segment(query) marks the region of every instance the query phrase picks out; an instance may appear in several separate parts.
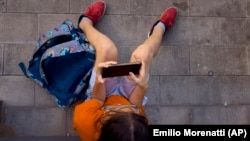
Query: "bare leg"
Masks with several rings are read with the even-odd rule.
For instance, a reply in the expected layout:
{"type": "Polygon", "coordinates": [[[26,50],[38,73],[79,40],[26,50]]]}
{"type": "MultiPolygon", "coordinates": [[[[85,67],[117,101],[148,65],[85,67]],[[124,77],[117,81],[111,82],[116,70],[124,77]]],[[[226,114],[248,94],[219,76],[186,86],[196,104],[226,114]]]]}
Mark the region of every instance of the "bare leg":
{"type": "Polygon", "coordinates": [[[93,26],[91,21],[88,19],[82,19],[79,26],[82,29],[86,36],[91,45],[92,44],[96,51],[96,58],[94,66],[94,70],[97,74],[96,78],[94,78],[98,80],[96,81],[95,81],[91,95],[91,98],[94,99],[98,100],[102,105],[106,98],[106,88],[104,83],[100,83],[99,65],[104,62],[110,61],[114,61],[117,62],[118,55],[118,51],[115,45],[112,41],[112,40],[100,32],[93,26]]]}
{"type": "Polygon", "coordinates": [[[96,59],[94,69],[96,71],[97,64],[108,61],[117,61],[118,55],[118,51],[115,45],[112,40],[105,35],[100,32],[94,27],[93,26],[91,21],[87,19],[83,19],[80,23],[80,27],[83,31],[87,37],[88,41],[92,44],[96,51],[96,59]]]}
{"type": "Polygon", "coordinates": [[[155,26],[154,30],[150,37],[144,41],[144,43],[138,46],[134,51],[131,56],[130,61],[130,62],[134,62],[137,61],[136,56],[141,58],[145,63],[145,69],[146,73],[149,73],[149,70],[153,59],[157,54],[161,44],[164,32],[164,30],[163,28],[159,26],[155,26]]]}
{"type": "Polygon", "coordinates": [[[142,66],[140,70],[140,74],[137,76],[130,74],[129,79],[131,79],[135,81],[137,85],[131,94],[129,100],[132,103],[140,106],[141,105],[147,89],[148,87],[148,76],[151,64],[154,58],[157,54],[159,50],[162,40],[163,36],[165,32],[166,28],[170,28],[172,27],[174,23],[176,18],[177,12],[176,8],[172,6],[172,7],[168,8],[161,14],[160,19],[160,20],[155,23],[152,28],[149,35],[150,35],[148,39],[144,41],[144,43],[137,47],[133,53],[132,53],[130,61],[133,62],[138,60],[142,62],[142,66]]]}
{"type": "Polygon", "coordinates": [[[160,46],[164,32],[164,30],[163,28],[159,26],[155,26],[154,30],[150,37],[146,40],[145,39],[144,43],[137,47],[131,56],[130,62],[134,62],[139,60],[137,60],[139,57],[141,62],[142,60],[143,64],[139,74],[138,78],[132,77],[131,74],[128,78],[135,81],[137,84],[137,85],[131,94],[129,98],[129,100],[130,102],[139,106],[141,106],[148,86],[148,76],[151,64],[153,59],[157,54],[160,47],[160,46]]]}

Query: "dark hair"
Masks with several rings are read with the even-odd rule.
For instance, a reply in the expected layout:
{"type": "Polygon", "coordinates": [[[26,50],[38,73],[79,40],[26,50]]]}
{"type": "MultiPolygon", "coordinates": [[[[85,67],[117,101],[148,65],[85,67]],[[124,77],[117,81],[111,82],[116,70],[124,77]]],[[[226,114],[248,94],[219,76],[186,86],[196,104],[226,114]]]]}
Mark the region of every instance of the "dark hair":
{"type": "Polygon", "coordinates": [[[145,117],[132,112],[118,112],[113,115],[108,120],[104,122],[102,127],[100,136],[98,140],[99,141],[148,141],[148,121],[145,117]]]}

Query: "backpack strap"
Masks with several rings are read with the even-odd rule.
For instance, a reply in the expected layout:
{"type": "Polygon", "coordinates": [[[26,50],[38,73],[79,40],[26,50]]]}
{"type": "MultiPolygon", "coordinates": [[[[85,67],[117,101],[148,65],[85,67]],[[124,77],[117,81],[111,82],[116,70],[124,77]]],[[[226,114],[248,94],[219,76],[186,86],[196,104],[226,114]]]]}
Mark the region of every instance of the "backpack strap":
{"type": "MultiPolygon", "coordinates": [[[[35,61],[40,60],[43,53],[48,49],[58,44],[59,44],[73,40],[72,39],[72,35],[68,34],[69,35],[60,35],[52,38],[46,41],[34,54],[32,60],[30,60],[30,64],[34,63],[35,61]]],[[[20,62],[19,65],[20,68],[23,73],[26,77],[30,77],[27,74],[27,68],[23,62],[20,62]]]]}
{"type": "Polygon", "coordinates": [[[25,76],[29,78],[29,76],[27,74],[27,69],[24,63],[22,62],[21,62],[18,64],[21,70],[25,76]]]}
{"type": "Polygon", "coordinates": [[[34,61],[41,57],[44,52],[48,49],[54,46],[62,43],[67,42],[72,40],[72,35],[68,34],[69,35],[60,35],[52,38],[47,41],[34,53],[33,58],[34,61]]]}

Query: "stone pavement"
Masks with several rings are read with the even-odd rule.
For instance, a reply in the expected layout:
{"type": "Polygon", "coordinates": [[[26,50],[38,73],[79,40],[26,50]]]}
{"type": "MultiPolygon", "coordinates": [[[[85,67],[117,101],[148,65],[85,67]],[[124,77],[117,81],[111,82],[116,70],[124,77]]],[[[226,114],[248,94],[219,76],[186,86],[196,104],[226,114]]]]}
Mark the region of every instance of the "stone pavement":
{"type": "MultiPolygon", "coordinates": [[[[250,0],[106,0],[108,10],[102,20],[98,23],[97,28],[111,38],[116,44],[119,49],[120,56],[120,62],[127,62],[132,51],[147,38],[148,31],[164,9],[172,5],[178,8],[178,17],[175,26],[167,32],[158,55],[154,60],[150,76],[150,85],[147,95],[149,99],[146,110],[151,123],[156,124],[250,124],[250,68],[249,64],[250,58],[250,0]]],[[[51,97],[32,81],[24,77],[17,65],[20,61],[28,62],[33,52],[36,41],[41,34],[68,18],[76,23],[80,13],[94,0],[0,0],[0,101],[4,101],[1,114],[0,136],[70,136],[77,137],[77,133],[72,128],[72,120],[73,108],[65,110],[57,107],[51,97]]]]}

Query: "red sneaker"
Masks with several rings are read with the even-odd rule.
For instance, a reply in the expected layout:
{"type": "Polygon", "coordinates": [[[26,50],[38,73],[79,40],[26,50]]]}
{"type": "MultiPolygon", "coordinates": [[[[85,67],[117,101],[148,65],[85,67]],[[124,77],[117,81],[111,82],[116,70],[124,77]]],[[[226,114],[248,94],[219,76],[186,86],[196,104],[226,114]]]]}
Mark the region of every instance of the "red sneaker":
{"type": "Polygon", "coordinates": [[[160,21],[166,25],[168,27],[166,28],[171,28],[173,25],[175,21],[177,15],[177,11],[175,7],[173,6],[167,9],[162,13],[160,17],[160,21]]]}
{"type": "Polygon", "coordinates": [[[167,8],[161,15],[159,20],[154,24],[150,31],[148,36],[149,36],[152,34],[154,27],[159,23],[157,22],[162,22],[166,27],[167,28],[165,29],[170,28],[174,25],[175,19],[176,21],[177,12],[176,8],[174,6],[170,6],[172,7],[167,8]]]}
{"type": "Polygon", "coordinates": [[[87,17],[88,18],[92,21],[93,25],[96,25],[99,20],[101,19],[104,14],[106,9],[106,5],[104,1],[102,0],[98,0],[100,1],[97,1],[93,3],[89,6],[88,7],[85,11],[80,17],[79,20],[79,24],[80,22],[83,17],[87,17]]]}

